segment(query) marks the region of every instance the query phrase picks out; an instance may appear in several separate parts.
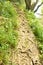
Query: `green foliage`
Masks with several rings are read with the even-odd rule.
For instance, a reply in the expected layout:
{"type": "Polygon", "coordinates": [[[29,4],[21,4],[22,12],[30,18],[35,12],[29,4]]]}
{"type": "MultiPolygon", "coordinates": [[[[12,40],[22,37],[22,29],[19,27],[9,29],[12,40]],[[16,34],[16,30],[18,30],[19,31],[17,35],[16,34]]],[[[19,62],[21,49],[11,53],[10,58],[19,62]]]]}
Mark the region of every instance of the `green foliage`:
{"type": "Polygon", "coordinates": [[[2,3],[0,1],[0,14],[1,16],[2,8],[2,3]]]}
{"type": "Polygon", "coordinates": [[[28,22],[28,23],[32,29],[33,32],[39,41],[40,43],[38,45],[39,51],[40,49],[41,56],[40,56],[43,61],[43,25],[40,21],[40,20],[36,18],[33,12],[25,10],[24,13],[25,11],[25,16],[28,22]]]}
{"type": "Polygon", "coordinates": [[[17,14],[11,2],[10,4],[10,1],[5,1],[3,4],[2,11],[1,12],[1,16],[5,17],[6,18],[1,21],[0,19],[0,21],[3,23],[0,23],[1,27],[0,25],[0,43],[2,41],[4,44],[6,40],[6,43],[9,43],[10,45],[10,43],[14,45],[15,47],[15,42],[17,35],[17,30],[16,32],[17,24],[17,14]],[[4,39],[4,43],[3,41],[4,39]],[[12,41],[11,42],[11,40],[12,40],[12,41]]]}
{"type": "Polygon", "coordinates": [[[2,19],[4,20],[0,22],[2,22],[0,25],[1,25],[0,28],[0,44],[8,44],[14,46],[15,46],[15,45],[17,38],[17,33],[14,27],[12,20],[7,20],[9,19],[6,20],[2,19]]]}
{"type": "Polygon", "coordinates": [[[1,15],[7,18],[11,18],[12,16],[12,18],[16,16],[16,12],[14,6],[13,7],[12,3],[9,2],[11,1],[5,1],[2,6],[4,7],[2,7],[2,11],[1,15]],[[5,7],[5,5],[6,5],[6,6],[5,7]]]}
{"type": "Polygon", "coordinates": [[[14,49],[17,44],[18,38],[18,34],[17,30],[18,24],[17,15],[18,17],[16,10],[10,1],[2,0],[0,0],[0,63],[2,60],[3,65],[7,65],[9,61],[8,62],[9,57],[8,59],[9,55],[7,51],[9,51],[9,47],[11,49],[14,49]]]}
{"type": "Polygon", "coordinates": [[[40,19],[38,19],[35,17],[33,12],[29,11],[29,13],[27,10],[26,17],[29,22],[28,22],[32,29],[34,33],[38,38],[42,43],[43,41],[43,26],[39,20],[40,19]]]}

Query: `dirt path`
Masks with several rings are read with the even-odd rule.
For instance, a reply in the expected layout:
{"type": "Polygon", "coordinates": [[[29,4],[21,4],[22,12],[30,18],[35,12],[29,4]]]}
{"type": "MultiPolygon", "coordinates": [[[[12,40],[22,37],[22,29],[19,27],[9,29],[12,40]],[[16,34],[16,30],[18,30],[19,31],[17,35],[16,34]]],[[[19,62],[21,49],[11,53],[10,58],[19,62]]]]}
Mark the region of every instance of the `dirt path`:
{"type": "Polygon", "coordinates": [[[19,10],[17,10],[18,14],[19,14],[18,18],[20,22],[19,23],[18,34],[19,32],[19,38],[18,45],[13,57],[14,59],[14,63],[17,65],[41,65],[39,61],[39,53],[37,47],[37,46],[38,45],[34,44],[38,42],[36,41],[34,36],[29,26],[28,25],[27,21],[26,20],[23,12],[19,10]]]}

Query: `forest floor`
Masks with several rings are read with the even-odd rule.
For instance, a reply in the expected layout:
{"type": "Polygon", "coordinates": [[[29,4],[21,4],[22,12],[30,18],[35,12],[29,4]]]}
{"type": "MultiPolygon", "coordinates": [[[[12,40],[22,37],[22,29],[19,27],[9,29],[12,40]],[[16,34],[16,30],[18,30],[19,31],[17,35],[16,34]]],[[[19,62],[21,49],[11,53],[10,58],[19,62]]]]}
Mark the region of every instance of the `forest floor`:
{"type": "MultiPolygon", "coordinates": [[[[9,44],[10,45],[9,48],[7,49],[7,51],[4,52],[4,53],[0,54],[0,57],[2,56],[1,60],[0,60],[0,65],[43,65],[40,62],[39,54],[41,54],[39,53],[38,44],[39,42],[37,40],[34,34],[32,31],[31,27],[30,27],[29,23],[30,21],[27,21],[26,17],[25,12],[19,8],[19,6],[16,6],[15,4],[13,4],[14,5],[14,7],[16,10],[17,11],[17,15],[15,14],[17,17],[18,28],[16,30],[18,34],[17,38],[19,39],[17,40],[16,37],[14,39],[16,39],[17,42],[17,45],[15,45],[15,47],[13,47],[13,44],[10,45],[10,43],[9,44]],[[6,54],[5,54],[6,53],[6,54]]],[[[5,38],[6,38],[7,35],[9,36],[7,38],[8,38],[8,42],[7,43],[9,42],[9,40],[12,41],[13,39],[12,38],[13,38],[13,32],[11,28],[13,28],[11,24],[11,27],[10,27],[10,25],[8,27],[10,27],[11,31],[10,31],[11,32],[11,38],[10,35],[8,35],[8,34],[10,34],[9,32],[8,34],[5,35],[5,38]]],[[[0,20],[2,22],[4,18],[6,18],[6,17],[3,18],[3,17],[0,17],[0,20]]],[[[10,18],[8,18],[8,22],[10,21],[11,22],[13,21],[10,18]],[[9,19],[10,19],[10,20],[9,19]],[[11,20],[11,21],[10,20],[11,20]]],[[[6,27],[6,26],[4,26],[2,27],[2,30],[5,30],[3,27],[6,27]]],[[[12,11],[12,9],[11,9],[11,12],[14,12],[15,13],[14,11],[12,11]]],[[[5,20],[5,24],[7,19],[5,20]]],[[[9,2],[8,2],[8,5],[9,5],[9,2]]],[[[14,16],[16,20],[16,17],[14,16]]],[[[13,16],[12,19],[14,19],[13,16]]],[[[5,39],[5,42],[7,39],[5,39]]],[[[4,42],[4,40],[1,41],[4,42]]],[[[13,14],[11,13],[12,16],[13,14]]],[[[6,28],[6,30],[8,29],[6,28]]],[[[10,14],[9,12],[8,13],[10,14]]],[[[7,24],[8,25],[9,23],[7,24]]],[[[16,21],[14,20],[16,22],[16,21]]],[[[1,30],[1,28],[0,29],[1,30]]],[[[6,34],[4,33],[4,34],[6,34]]],[[[1,35],[1,36],[3,36],[1,35]]],[[[2,45],[4,45],[2,44],[2,45]]],[[[3,49],[3,47],[2,48],[3,49]]],[[[7,3],[6,4],[7,4],[7,3]]],[[[8,6],[9,7],[9,6],[8,6]]],[[[12,8],[12,7],[11,7],[12,8]]],[[[10,9],[9,9],[10,10],[10,9]]],[[[6,12],[6,11],[5,11],[6,12]]],[[[13,29],[14,30],[14,29],[13,29]]],[[[2,32],[3,32],[3,31],[2,32]]],[[[3,34],[3,33],[2,33],[3,34]]],[[[14,33],[15,34],[15,33],[14,33]]],[[[2,38],[3,39],[3,38],[2,38]]],[[[1,45],[0,45],[1,46],[1,45]]],[[[7,45],[8,46],[8,45],[7,45]]],[[[5,46],[6,47],[6,46],[5,46]]],[[[1,48],[1,47],[0,47],[1,48]]],[[[3,51],[2,51],[3,52],[3,51]]]]}
{"type": "Polygon", "coordinates": [[[37,42],[38,44],[37,40],[36,40],[34,35],[29,25],[28,26],[28,21],[26,20],[24,12],[17,8],[16,9],[16,10],[18,14],[19,23],[18,32],[19,36],[17,37],[19,37],[18,40],[18,44],[15,50],[16,51],[12,51],[12,63],[15,63],[15,65],[42,65],[40,63],[39,56],[39,52],[37,46],[37,42]]]}

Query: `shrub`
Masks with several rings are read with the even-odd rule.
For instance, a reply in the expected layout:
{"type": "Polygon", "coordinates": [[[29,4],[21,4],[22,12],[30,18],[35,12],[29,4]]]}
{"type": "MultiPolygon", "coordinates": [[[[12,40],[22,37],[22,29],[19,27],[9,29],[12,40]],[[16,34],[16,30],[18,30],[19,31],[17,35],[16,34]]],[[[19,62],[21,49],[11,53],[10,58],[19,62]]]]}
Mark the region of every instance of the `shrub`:
{"type": "Polygon", "coordinates": [[[0,26],[0,42],[2,41],[3,43],[9,43],[10,44],[11,43],[11,44],[14,44],[15,47],[15,43],[16,41],[15,41],[17,37],[17,31],[16,31],[16,28],[17,28],[17,13],[12,4],[12,3],[10,3],[10,1],[6,1],[3,3],[2,13],[1,13],[1,16],[5,17],[5,19],[4,18],[2,20],[0,20],[2,22],[0,23],[1,26],[0,26]],[[3,42],[4,41],[4,42],[3,42]],[[6,41],[6,42],[5,42],[6,41]]]}
{"type": "Polygon", "coordinates": [[[18,36],[17,32],[14,27],[12,20],[7,19],[3,19],[2,22],[0,19],[1,24],[0,22],[0,45],[2,46],[4,44],[9,44],[7,45],[15,47],[16,42],[17,40],[17,36],[18,36]]]}
{"type": "MultiPolygon", "coordinates": [[[[6,65],[8,61],[8,57],[9,57],[7,50],[9,51],[9,47],[11,50],[11,48],[14,49],[17,44],[18,37],[17,26],[18,28],[18,23],[17,16],[18,16],[16,11],[14,7],[10,1],[4,1],[5,2],[0,2],[0,63],[2,60],[3,64],[4,65],[6,65]]],[[[3,0],[2,0],[2,1],[3,1],[3,0]]]]}
{"type": "Polygon", "coordinates": [[[3,4],[2,12],[1,15],[7,18],[15,18],[17,14],[16,15],[16,11],[13,5],[11,5],[13,4],[9,2],[11,1],[5,1],[3,4]]]}
{"type": "Polygon", "coordinates": [[[32,29],[34,33],[41,42],[43,42],[43,26],[40,21],[40,20],[35,17],[33,12],[29,11],[30,12],[26,11],[28,12],[24,14],[26,14],[26,19],[27,17],[28,22],[32,29]]]}
{"type": "Polygon", "coordinates": [[[40,54],[40,58],[42,59],[41,61],[43,61],[43,29],[43,25],[40,21],[40,20],[36,18],[33,12],[29,11],[26,10],[25,12],[25,16],[28,21],[28,23],[30,26],[33,32],[40,43],[38,43],[38,47],[41,55],[40,54]]]}

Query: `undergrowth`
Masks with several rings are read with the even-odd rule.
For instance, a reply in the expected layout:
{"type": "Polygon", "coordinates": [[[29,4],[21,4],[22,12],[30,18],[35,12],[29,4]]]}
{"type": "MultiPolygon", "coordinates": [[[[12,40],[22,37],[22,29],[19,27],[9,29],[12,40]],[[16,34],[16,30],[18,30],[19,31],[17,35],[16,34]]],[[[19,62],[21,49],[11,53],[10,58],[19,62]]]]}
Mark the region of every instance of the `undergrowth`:
{"type": "MultiPolygon", "coordinates": [[[[15,48],[15,47],[17,44],[18,38],[18,34],[17,30],[18,26],[18,21],[17,16],[18,16],[16,11],[14,7],[10,1],[2,0],[0,0],[0,64],[5,65],[7,65],[9,62],[9,58],[10,54],[9,50],[11,47],[11,49],[15,48]]],[[[9,65],[10,65],[10,64],[9,63],[9,65]]]]}
{"type": "Polygon", "coordinates": [[[42,62],[43,60],[43,25],[40,21],[40,19],[37,19],[34,14],[35,13],[30,11],[24,10],[26,19],[27,19],[28,23],[30,26],[37,39],[40,43],[38,43],[38,47],[40,52],[40,58],[42,62]]]}

